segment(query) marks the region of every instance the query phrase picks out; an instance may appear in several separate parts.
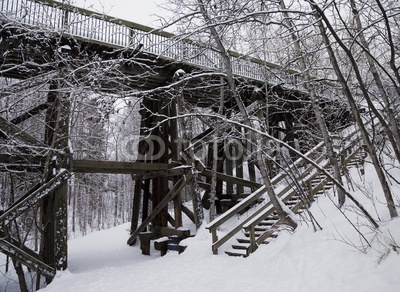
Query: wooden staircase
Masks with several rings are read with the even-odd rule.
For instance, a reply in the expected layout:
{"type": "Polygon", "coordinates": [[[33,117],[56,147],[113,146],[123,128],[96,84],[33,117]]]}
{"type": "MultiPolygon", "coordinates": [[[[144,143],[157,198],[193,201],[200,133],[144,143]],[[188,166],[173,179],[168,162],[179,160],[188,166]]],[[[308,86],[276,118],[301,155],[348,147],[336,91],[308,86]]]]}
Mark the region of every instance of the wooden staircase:
{"type": "MultiPolygon", "coordinates": [[[[272,205],[267,198],[265,185],[261,187],[223,214],[208,224],[206,228],[212,233],[212,249],[214,254],[217,254],[219,248],[226,243],[230,248],[224,247],[225,253],[231,256],[238,256],[247,257],[257,249],[260,244],[266,244],[278,236],[279,232],[285,227],[280,224],[280,220],[272,205]],[[229,226],[234,226],[230,231],[218,237],[218,230],[226,230],[223,225],[229,222],[229,226]],[[259,203],[252,207],[244,216],[239,216],[251,206],[262,198],[266,198],[262,203],[259,203]],[[238,224],[232,224],[232,220],[239,217],[238,224]]],[[[322,172],[316,167],[307,162],[305,158],[299,158],[283,172],[274,177],[271,181],[278,197],[293,213],[299,214],[307,210],[316,198],[332,188],[334,184],[328,176],[322,172]],[[293,175],[294,171],[298,173],[293,175]]],[[[343,170],[347,170],[347,168],[357,166],[362,158],[363,152],[363,148],[361,144],[361,139],[355,130],[344,137],[333,137],[339,141],[344,141],[347,143],[341,148],[337,148],[342,164],[343,170]]],[[[331,174],[330,164],[324,152],[325,144],[321,142],[304,155],[309,159],[313,160],[319,167],[331,174]]]]}
{"type": "MultiPolygon", "coordinates": [[[[248,222],[242,227],[242,232],[238,233],[236,240],[239,243],[232,244],[231,248],[225,251],[226,254],[233,256],[241,256],[246,257],[257,249],[258,245],[263,244],[267,244],[272,240],[277,237],[282,227],[280,224],[280,220],[277,214],[272,208],[273,211],[266,212],[264,216],[259,216],[248,222]]],[[[324,175],[317,175],[310,179],[310,184],[314,194],[312,198],[304,198],[302,194],[297,190],[284,201],[284,203],[293,213],[298,214],[303,213],[316,197],[320,196],[333,187],[333,183],[324,175]]],[[[302,191],[304,195],[308,193],[308,187],[303,187],[302,191]]]]}

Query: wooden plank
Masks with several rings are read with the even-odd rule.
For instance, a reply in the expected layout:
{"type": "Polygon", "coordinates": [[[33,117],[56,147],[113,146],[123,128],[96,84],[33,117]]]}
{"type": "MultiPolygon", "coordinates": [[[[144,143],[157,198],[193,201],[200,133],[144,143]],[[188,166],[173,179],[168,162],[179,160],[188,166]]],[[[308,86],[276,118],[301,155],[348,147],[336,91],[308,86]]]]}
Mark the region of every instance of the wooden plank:
{"type": "Polygon", "coordinates": [[[61,183],[68,179],[72,175],[66,170],[62,170],[62,171],[46,183],[34,191],[30,191],[24,196],[22,200],[19,200],[8,208],[0,217],[0,222],[5,221],[5,224],[14,219],[20,215],[35,204],[61,185],[61,183]]]}
{"type": "Polygon", "coordinates": [[[157,163],[135,162],[109,161],[90,160],[73,160],[72,165],[72,172],[95,173],[109,173],[132,174],[143,174],[147,172],[158,171],[164,171],[168,174],[168,164],[164,163],[157,163]]]}
{"type": "Polygon", "coordinates": [[[179,180],[172,188],[168,193],[153,210],[152,212],[142,223],[131,235],[127,242],[129,245],[133,245],[135,242],[135,240],[138,235],[141,231],[145,229],[149,222],[155,218],[159,212],[163,210],[163,209],[179,192],[193,176],[194,175],[190,172],[189,171],[186,175],[179,179],[179,180]]]}

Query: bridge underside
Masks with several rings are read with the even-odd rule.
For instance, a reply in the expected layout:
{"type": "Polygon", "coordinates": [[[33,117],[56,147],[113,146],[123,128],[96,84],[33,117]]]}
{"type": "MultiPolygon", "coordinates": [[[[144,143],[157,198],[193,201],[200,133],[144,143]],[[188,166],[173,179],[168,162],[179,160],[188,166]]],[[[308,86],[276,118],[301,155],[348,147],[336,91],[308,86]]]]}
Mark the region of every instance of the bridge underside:
{"type": "MultiPolygon", "coordinates": [[[[67,181],[73,173],[120,173],[131,174],[135,180],[130,245],[140,238],[143,252],[148,254],[150,240],[160,237],[174,235],[182,238],[190,235],[180,229],[185,214],[198,226],[201,221],[201,208],[209,208],[213,162],[218,161],[216,177],[217,212],[223,212],[260,186],[256,176],[258,172],[253,155],[255,148],[246,138],[248,131],[240,126],[241,118],[223,73],[195,66],[189,63],[159,57],[148,53],[138,44],[129,48],[120,48],[68,36],[50,35],[4,23],[1,28],[0,61],[2,65],[1,76],[19,80],[11,82],[1,94],[5,97],[7,93],[14,96],[22,90],[40,92],[42,100],[33,105],[25,104],[18,114],[10,117],[0,116],[0,138],[4,146],[0,151],[0,170],[4,172],[29,172],[34,182],[22,196],[0,214],[0,250],[50,279],[57,269],[64,269],[67,265],[66,209],[68,189],[67,181]],[[70,120],[74,113],[69,97],[79,91],[91,93],[98,96],[110,95],[114,100],[132,97],[140,98],[141,125],[131,125],[144,138],[138,143],[137,160],[128,162],[78,159],[69,151],[70,120]],[[18,240],[8,236],[7,226],[28,210],[40,206],[42,233],[42,249],[39,255],[26,247],[18,240]],[[215,127],[220,100],[224,96],[224,114],[237,124],[223,122],[217,134],[215,127]],[[43,125],[35,134],[26,126],[32,117],[42,118],[43,125]],[[184,193],[189,193],[193,206],[189,208],[182,198],[184,193]],[[193,127],[193,118],[200,127],[193,127]]],[[[236,77],[238,93],[243,100],[249,114],[256,120],[261,130],[287,142],[302,151],[307,151],[320,140],[314,135],[315,119],[308,96],[303,92],[264,82],[236,77]]],[[[321,107],[326,109],[326,115],[331,130],[346,123],[346,115],[335,101],[321,100],[321,107]],[[338,111],[332,112],[333,105],[338,111]]],[[[271,155],[279,155],[279,146],[264,142],[271,155]]],[[[271,176],[278,168],[271,161],[270,166],[271,176]]]]}

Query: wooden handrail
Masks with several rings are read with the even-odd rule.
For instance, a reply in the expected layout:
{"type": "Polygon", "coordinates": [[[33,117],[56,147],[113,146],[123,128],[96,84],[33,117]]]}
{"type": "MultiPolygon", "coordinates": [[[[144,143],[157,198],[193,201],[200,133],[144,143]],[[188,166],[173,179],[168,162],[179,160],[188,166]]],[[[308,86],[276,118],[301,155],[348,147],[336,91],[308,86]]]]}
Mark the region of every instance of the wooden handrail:
{"type": "Polygon", "coordinates": [[[259,198],[266,192],[266,187],[262,186],[244,199],[217,218],[211,222],[205,228],[211,230],[217,228],[235,215],[241,212],[259,198]]]}
{"type": "MultiPolygon", "coordinates": [[[[247,220],[243,222],[233,230],[220,239],[218,238],[217,229],[218,228],[227,221],[244,210],[262,196],[266,191],[266,187],[262,186],[250,195],[207,225],[206,228],[209,229],[212,234],[213,250],[214,254],[218,252],[218,248],[236,234],[243,226],[247,221],[247,220]]],[[[324,147],[324,143],[321,142],[306,153],[305,152],[305,156],[310,158],[316,153],[324,147]]],[[[287,173],[286,172],[276,175],[270,182],[275,186],[287,177],[287,173]]],[[[291,167],[297,167],[304,162],[304,158],[299,158],[293,163],[291,167]]],[[[302,179],[309,174],[309,169],[308,167],[298,179],[302,179]]],[[[283,194],[292,187],[288,184],[279,194],[283,194]]],[[[268,203],[258,210],[256,214],[265,210],[263,209],[268,207],[270,203],[268,203]]],[[[323,156],[319,156],[316,160],[319,163],[323,158],[323,156]]],[[[249,221],[252,218],[248,218],[249,221]]]]}
{"type": "MultiPolygon", "coordinates": [[[[206,227],[212,234],[212,249],[214,254],[218,254],[218,248],[220,247],[239,232],[240,230],[244,229],[250,232],[250,238],[254,239],[251,243],[250,251],[257,249],[254,234],[254,227],[271,214],[274,210],[272,204],[268,202],[262,206],[242,222],[238,224],[227,234],[220,238],[218,238],[217,229],[224,223],[231,218],[244,210],[248,206],[259,198],[259,190],[264,190],[263,194],[267,191],[263,186],[247,198],[229,210],[213,221],[209,223],[206,227]]],[[[356,129],[346,135],[345,141],[348,143],[340,150],[339,155],[345,156],[344,163],[347,164],[354,156],[356,151],[351,151],[357,144],[361,141],[361,137],[357,136],[358,131],[356,129]],[[351,154],[347,155],[350,150],[351,154]]],[[[303,181],[302,184],[306,184],[314,178],[318,173],[318,171],[312,172],[315,168],[314,166],[310,165],[304,169],[304,170],[300,176],[296,177],[297,180],[303,181]]],[[[292,185],[290,183],[278,192],[277,196],[284,202],[291,199],[296,192],[292,185]]],[[[321,142],[303,155],[311,159],[315,154],[319,154],[321,149],[325,148],[325,143],[321,142]]],[[[318,164],[322,163],[321,167],[325,168],[330,165],[325,153],[313,159],[318,164]]],[[[287,178],[286,172],[278,174],[271,181],[274,186],[275,186],[283,180],[287,178]]],[[[299,157],[289,168],[302,166],[305,162],[303,157],[299,157]]],[[[329,181],[326,180],[321,183],[322,187],[329,181]]],[[[370,124],[369,120],[366,124],[370,124]]],[[[341,137],[333,137],[337,139],[341,137]]]]}
{"type": "MultiPolygon", "coordinates": [[[[295,168],[299,167],[305,163],[305,159],[302,157],[300,157],[282,172],[278,174],[274,177],[271,180],[272,185],[276,187],[280,182],[286,178],[287,178],[287,172],[294,168],[295,168]]],[[[310,158],[314,155],[325,146],[325,142],[321,142],[304,154],[305,157],[310,158]]]]}
{"type": "MultiPolygon", "coordinates": [[[[253,215],[249,217],[245,224],[241,224],[243,229],[250,233],[250,244],[249,251],[250,253],[254,252],[257,248],[258,244],[260,244],[259,240],[256,240],[255,233],[255,227],[273,213],[274,209],[271,203],[269,208],[264,208],[263,212],[253,215]]],[[[341,150],[339,154],[346,156],[343,160],[344,166],[348,163],[353,159],[357,152],[354,148],[361,139],[360,137],[356,137],[356,139],[351,139],[358,131],[353,131],[347,136],[351,141],[341,150]],[[353,150],[352,152],[347,155],[349,150],[353,150]]],[[[290,200],[297,192],[289,186],[279,192],[278,197],[280,197],[283,202],[290,200]]],[[[326,178],[313,188],[313,196],[318,191],[324,187],[330,180],[326,178]]],[[[316,172],[315,174],[307,177],[303,182],[304,185],[313,180],[313,179],[317,174],[316,172]]],[[[327,159],[324,164],[320,167],[325,169],[325,168],[329,167],[330,163],[327,159]]],[[[321,160],[326,157],[324,155],[317,160],[321,160]]],[[[292,208],[296,208],[302,202],[300,202],[292,208]]],[[[265,238],[261,234],[260,239],[265,238]]],[[[269,230],[265,233],[269,233],[272,231],[269,230]]],[[[309,167],[314,168],[313,165],[309,167]]],[[[316,161],[317,164],[321,163],[316,161]]]]}

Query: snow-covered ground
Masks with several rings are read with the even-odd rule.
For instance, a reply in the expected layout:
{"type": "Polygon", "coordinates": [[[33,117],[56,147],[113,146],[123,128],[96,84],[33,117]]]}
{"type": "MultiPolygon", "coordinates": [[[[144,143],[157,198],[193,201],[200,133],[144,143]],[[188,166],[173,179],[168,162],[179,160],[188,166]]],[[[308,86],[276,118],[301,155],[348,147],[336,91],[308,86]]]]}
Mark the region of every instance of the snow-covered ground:
{"type": "MultiPolygon", "coordinates": [[[[248,258],[236,258],[227,256],[222,251],[218,256],[211,253],[211,237],[208,230],[201,228],[196,236],[187,240],[188,247],[184,253],[179,255],[175,252],[170,252],[162,258],[154,249],[151,256],[143,256],[138,245],[131,247],[126,244],[129,233],[129,223],[107,230],[93,233],[81,238],[74,239],[69,242],[69,269],[57,275],[53,282],[42,291],[86,291],[246,291],[382,291],[400,291],[400,218],[388,221],[388,213],[382,199],[378,197],[380,191],[373,182],[376,180],[373,168],[367,164],[365,176],[360,176],[357,169],[351,169],[353,178],[373,192],[376,205],[369,204],[368,209],[374,217],[380,216],[380,230],[374,231],[359,214],[355,213],[350,203],[347,202],[342,214],[327,196],[320,197],[310,210],[324,230],[315,232],[309,222],[302,220],[294,233],[281,232],[278,238],[267,245],[263,245],[248,258]],[[356,226],[371,244],[370,248],[346,217],[352,220],[356,226]]],[[[352,193],[366,205],[370,200],[358,190],[352,193]]],[[[14,291],[10,284],[8,291],[14,291]]],[[[399,195],[399,189],[394,191],[399,195]]]]}

